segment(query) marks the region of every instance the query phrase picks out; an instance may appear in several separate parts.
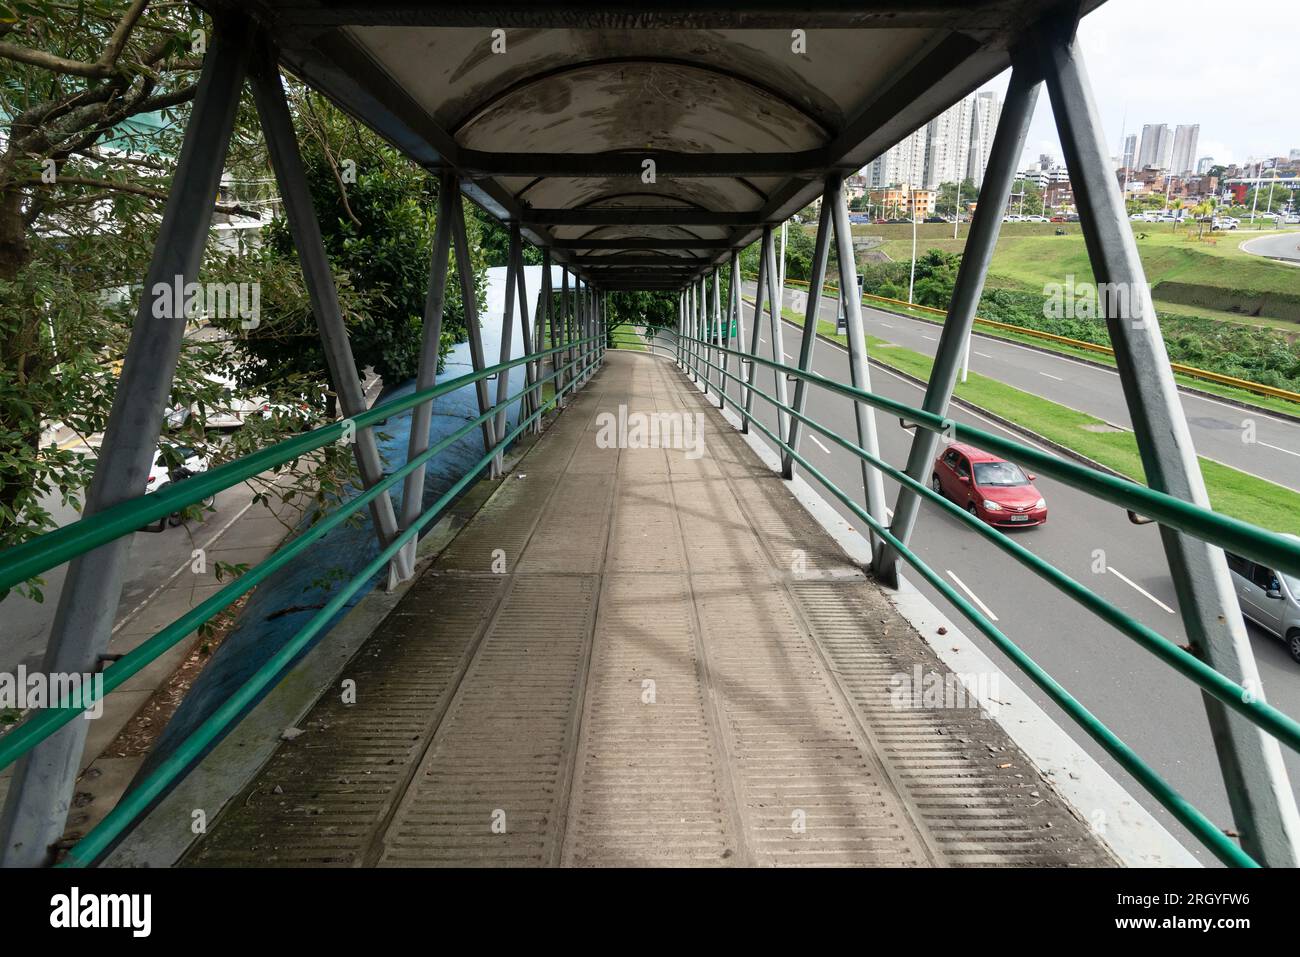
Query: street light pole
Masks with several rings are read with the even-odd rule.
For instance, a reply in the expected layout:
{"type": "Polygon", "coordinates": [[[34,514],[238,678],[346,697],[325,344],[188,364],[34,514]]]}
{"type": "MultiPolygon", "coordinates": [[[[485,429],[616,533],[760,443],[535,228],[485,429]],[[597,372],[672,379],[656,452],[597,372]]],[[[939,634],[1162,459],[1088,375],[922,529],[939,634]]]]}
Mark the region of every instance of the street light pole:
{"type": "Polygon", "coordinates": [[[911,267],[909,280],[908,303],[913,304],[913,296],[917,250],[916,202],[915,191],[909,186],[909,196],[912,213],[912,244],[911,267]]]}

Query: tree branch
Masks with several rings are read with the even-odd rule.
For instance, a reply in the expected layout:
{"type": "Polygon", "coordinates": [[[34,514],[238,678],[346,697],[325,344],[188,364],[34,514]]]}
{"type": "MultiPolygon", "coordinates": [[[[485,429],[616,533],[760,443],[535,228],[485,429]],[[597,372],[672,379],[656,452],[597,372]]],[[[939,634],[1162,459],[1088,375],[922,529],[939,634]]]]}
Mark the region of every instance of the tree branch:
{"type": "Polygon", "coordinates": [[[99,59],[93,63],[75,60],[16,44],[0,41],[0,57],[35,66],[57,73],[93,79],[105,79],[118,75],[117,61],[132,31],[148,4],[149,0],[134,0],[119,22],[99,59]]]}
{"type": "MultiPolygon", "coordinates": [[[[35,186],[49,186],[53,185],[78,186],[121,192],[162,201],[169,199],[168,190],[154,188],[137,184],[79,176],[64,176],[60,175],[56,184],[46,183],[39,178],[28,179],[27,184],[35,186]]],[[[228,204],[214,203],[213,207],[215,211],[228,215],[237,215],[260,219],[259,212],[237,204],[228,204]]]]}

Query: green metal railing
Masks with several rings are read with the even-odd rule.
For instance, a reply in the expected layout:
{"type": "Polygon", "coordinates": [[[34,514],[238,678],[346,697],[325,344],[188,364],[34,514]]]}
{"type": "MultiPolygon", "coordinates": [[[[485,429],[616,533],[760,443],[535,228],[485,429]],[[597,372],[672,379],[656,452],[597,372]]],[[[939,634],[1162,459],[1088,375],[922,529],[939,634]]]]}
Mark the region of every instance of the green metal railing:
{"type": "Polygon", "coordinates": [[[1097,498],[1150,517],[1163,524],[1278,569],[1300,575],[1300,544],[1283,536],[971,426],[797,368],[664,328],[660,332],[676,340],[672,349],[645,338],[657,355],[660,349],[706,382],[715,371],[718,380],[708,382],[720,398],[785,452],[924,577],[1223,863],[1252,868],[1259,865],[1008,637],[990,619],[849,495],[744,407],[744,395],[748,390],[967,524],[993,544],[1239,714],[1296,751],[1300,751],[1300,722],[1275,708],[1007,536],[905,473],[709,359],[702,353],[716,349],[720,357],[738,356],[742,373],[745,363],[755,363],[898,417],[906,426],[911,424],[994,451],[1097,498]],[[726,381],[737,383],[742,397],[727,395],[726,381]]]}
{"type": "Polygon", "coordinates": [[[145,780],[128,792],[113,810],[68,852],[64,866],[91,865],[136,819],[259,696],[358,591],[468,487],[496,456],[583,380],[602,361],[601,335],[575,340],[453,379],[373,408],[361,414],[294,437],[151,494],[134,498],[0,553],[0,589],[16,584],[260,473],[340,440],[350,426],[363,429],[428,401],[522,365],[585,346],[585,352],[488,409],[352,499],[113,663],[104,673],[102,693],[85,692],[32,715],[0,739],[0,770],[10,765],[107,694],[117,688],[277,570],[296,560],[314,543],[420,467],[529,394],[541,394],[542,385],[566,374],[569,380],[497,442],[407,528],[401,531],[364,569],[349,580],[294,636],[198,727],[145,780]]]}

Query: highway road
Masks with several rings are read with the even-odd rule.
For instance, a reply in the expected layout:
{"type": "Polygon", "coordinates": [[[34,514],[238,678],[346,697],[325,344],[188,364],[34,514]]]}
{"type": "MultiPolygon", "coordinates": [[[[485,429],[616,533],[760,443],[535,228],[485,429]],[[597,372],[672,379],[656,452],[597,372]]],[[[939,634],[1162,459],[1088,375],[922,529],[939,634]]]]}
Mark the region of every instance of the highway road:
{"type": "MultiPolygon", "coordinates": [[[[1059,593],[954,518],[923,505],[913,540],[918,555],[997,620],[998,626],[1215,821],[1228,828],[1231,819],[1198,689],[1059,593]]],[[[1036,482],[1049,504],[1049,520],[1044,526],[1015,533],[1019,542],[1176,643],[1186,639],[1155,525],[1132,525],[1124,512],[1050,479],[1036,482]],[[1105,572],[1094,572],[1098,549],[1104,553],[1105,572]]],[[[1006,672],[1207,864],[1215,860],[1036,688],[947,601],[915,573],[908,576],[941,610],[961,626],[1006,672]]],[[[1250,626],[1267,699],[1291,715],[1300,715],[1300,670],[1279,641],[1250,626]]],[[[861,495],[860,463],[845,451],[807,431],[800,451],[840,487],[861,495]]],[[[853,414],[849,400],[812,389],[805,411],[843,435],[854,437],[853,414]]],[[[887,461],[904,464],[912,435],[893,418],[876,415],[881,451],[887,461]]],[[[871,368],[873,390],[898,401],[919,406],[923,393],[918,386],[880,367],[871,368]]],[[[846,351],[821,340],[815,345],[813,371],[840,381],[850,381],[846,351]]],[[[793,363],[798,351],[798,327],[784,324],[784,362],[793,363]]],[[[954,419],[986,429],[1007,431],[979,416],[954,408],[954,419]]],[[[756,397],[754,412],[765,425],[774,428],[774,409],[756,397]]],[[[827,493],[826,499],[862,532],[866,526],[827,493]]],[[[760,369],[755,384],[770,393],[774,380],[772,370],[760,369]]],[[[771,336],[764,322],[759,355],[772,358],[771,336]]],[[[879,313],[868,318],[868,333],[886,338],[879,313]]],[[[1286,752],[1293,783],[1300,780],[1300,758],[1286,752]]],[[[898,483],[886,478],[887,501],[892,508],[898,483]]],[[[751,329],[752,311],[746,304],[745,325],[751,329]]],[[[727,394],[739,395],[733,383],[727,394]]]]}
{"type": "MultiPolygon", "coordinates": [[[[208,546],[215,536],[219,536],[252,505],[252,492],[248,486],[241,484],[218,494],[214,512],[206,513],[202,521],[166,527],[160,532],[138,532],[133,534],[117,622],[121,623],[132,616],[164,584],[181,571],[191,567],[193,549],[208,546]]],[[[37,670],[42,661],[50,627],[66,573],[67,565],[61,565],[45,573],[44,602],[38,602],[13,592],[0,601],[0,673],[13,673],[19,664],[37,670]]],[[[51,494],[42,502],[60,526],[78,519],[79,512],[61,502],[57,494],[51,494]]],[[[74,450],[87,451],[84,446],[73,446],[74,450]]]]}
{"type": "MultiPolygon", "coordinates": [[[[978,334],[972,340],[970,370],[1129,429],[1131,421],[1116,371],[978,334]]],[[[1180,393],[1196,448],[1201,455],[1300,491],[1300,423],[1184,391],[1180,393]]],[[[878,310],[863,308],[869,334],[933,357],[942,328],[937,324],[878,310]]],[[[800,315],[806,310],[806,292],[786,290],[786,307],[800,315]]],[[[833,320],[837,305],[833,298],[823,298],[821,318],[833,320]]],[[[752,283],[744,287],[752,297],[752,283]]]]}

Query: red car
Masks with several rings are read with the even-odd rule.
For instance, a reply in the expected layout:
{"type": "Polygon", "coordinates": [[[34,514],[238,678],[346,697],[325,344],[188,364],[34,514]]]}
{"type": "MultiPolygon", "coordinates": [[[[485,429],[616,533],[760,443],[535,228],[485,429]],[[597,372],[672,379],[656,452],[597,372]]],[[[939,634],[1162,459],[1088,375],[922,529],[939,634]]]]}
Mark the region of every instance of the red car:
{"type": "Polygon", "coordinates": [[[934,491],[949,498],[989,524],[1002,527],[1019,527],[1041,525],[1048,519],[1045,500],[1033,484],[1034,475],[1025,473],[1018,465],[968,445],[955,443],[948,446],[936,459],[931,484],[934,491]]]}

